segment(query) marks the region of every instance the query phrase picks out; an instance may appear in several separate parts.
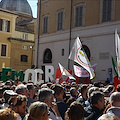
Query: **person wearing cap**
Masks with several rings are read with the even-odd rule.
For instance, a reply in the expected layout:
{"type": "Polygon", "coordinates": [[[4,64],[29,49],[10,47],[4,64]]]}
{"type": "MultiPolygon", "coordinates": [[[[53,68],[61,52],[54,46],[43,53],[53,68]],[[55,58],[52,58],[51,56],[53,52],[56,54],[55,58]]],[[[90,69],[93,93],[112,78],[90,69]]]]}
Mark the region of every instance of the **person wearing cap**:
{"type": "Polygon", "coordinates": [[[33,83],[28,83],[27,86],[28,92],[28,96],[27,100],[28,98],[27,102],[27,106],[29,109],[30,104],[36,101],[33,99],[33,98],[35,94],[35,90],[34,85],[33,83]]]}
{"type": "Polygon", "coordinates": [[[12,90],[5,90],[3,93],[3,97],[5,101],[2,105],[2,108],[9,107],[8,101],[10,98],[11,97],[15,96],[15,97],[19,95],[12,90]]]}
{"type": "Polygon", "coordinates": [[[53,120],[62,120],[62,119],[58,110],[57,105],[57,104],[53,102],[53,97],[54,91],[48,88],[43,88],[39,90],[38,93],[38,101],[43,102],[47,104],[49,108],[50,114],[49,118],[51,118],[53,120]]]}

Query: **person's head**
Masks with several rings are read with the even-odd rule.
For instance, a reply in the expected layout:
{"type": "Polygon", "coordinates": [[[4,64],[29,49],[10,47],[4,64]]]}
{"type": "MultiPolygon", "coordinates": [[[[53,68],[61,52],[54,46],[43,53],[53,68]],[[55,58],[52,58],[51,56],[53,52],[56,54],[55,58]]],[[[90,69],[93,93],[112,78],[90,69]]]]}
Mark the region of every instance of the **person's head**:
{"type": "Polygon", "coordinates": [[[61,99],[63,100],[64,91],[62,86],[59,84],[53,84],[51,87],[52,91],[53,89],[55,93],[54,94],[54,95],[56,99],[56,100],[61,99]]]}
{"type": "Polygon", "coordinates": [[[98,118],[98,120],[120,120],[117,116],[113,115],[105,114],[105,115],[98,118]]]}
{"type": "Polygon", "coordinates": [[[38,101],[43,102],[44,102],[50,107],[52,104],[54,91],[48,88],[43,88],[39,90],[38,93],[38,101]]]}
{"type": "Polygon", "coordinates": [[[75,99],[77,98],[71,97],[66,101],[66,102],[69,107],[71,104],[72,103],[77,100],[75,99]]]}
{"type": "Polygon", "coordinates": [[[83,120],[84,118],[84,112],[85,114],[83,106],[79,103],[75,101],[75,102],[72,103],[68,109],[65,114],[65,120],[83,120]]]}
{"type": "Polygon", "coordinates": [[[0,98],[4,97],[3,96],[3,89],[4,88],[0,87],[0,98]]]}
{"type": "Polygon", "coordinates": [[[83,98],[84,96],[85,100],[87,97],[88,89],[88,85],[84,84],[80,87],[80,92],[83,98]]]}
{"type": "Polygon", "coordinates": [[[110,105],[116,107],[120,107],[120,92],[115,92],[113,93],[112,93],[109,99],[110,105]]]}
{"type": "Polygon", "coordinates": [[[20,114],[21,115],[25,115],[26,113],[27,105],[26,107],[27,97],[24,95],[18,95],[17,98],[17,102],[14,107],[14,110],[15,112],[20,114]]]}
{"type": "Polygon", "coordinates": [[[104,95],[102,92],[96,91],[97,92],[93,92],[90,97],[90,103],[94,106],[101,110],[102,109],[103,109],[105,104],[104,95]]]}
{"type": "Polygon", "coordinates": [[[5,90],[3,94],[3,96],[6,104],[7,102],[8,104],[8,100],[11,98],[9,97],[13,97],[19,95],[12,90],[5,90]]]}
{"type": "Polygon", "coordinates": [[[95,91],[99,91],[99,88],[97,87],[90,87],[88,90],[88,99],[90,97],[91,93],[95,91]]]}
{"type": "Polygon", "coordinates": [[[22,84],[18,85],[15,89],[15,92],[19,94],[24,95],[27,97],[28,97],[28,90],[26,85],[22,84]]]}
{"type": "Polygon", "coordinates": [[[7,80],[5,83],[5,85],[7,85],[11,87],[12,85],[12,84],[11,80],[7,80]]]}
{"type": "Polygon", "coordinates": [[[120,92],[120,84],[118,84],[117,87],[117,91],[120,92]]]}
{"type": "Polygon", "coordinates": [[[52,82],[48,82],[47,85],[49,89],[53,84],[52,82]]]}
{"type": "Polygon", "coordinates": [[[48,117],[49,113],[47,104],[43,102],[38,102],[40,101],[36,102],[35,102],[30,105],[28,112],[28,119],[26,120],[48,120],[48,117]]]}
{"type": "Polygon", "coordinates": [[[78,93],[77,92],[76,88],[75,87],[71,87],[70,90],[70,92],[71,96],[76,97],[78,93]]]}
{"type": "Polygon", "coordinates": [[[18,114],[14,112],[14,111],[9,108],[3,108],[5,109],[0,109],[0,120],[17,120],[17,118],[18,114]]]}
{"type": "Polygon", "coordinates": [[[32,99],[35,94],[35,88],[33,83],[28,83],[27,86],[29,98],[30,96],[32,99]]]}
{"type": "Polygon", "coordinates": [[[106,89],[104,90],[104,94],[108,97],[114,92],[115,88],[113,85],[108,85],[106,89]]]}

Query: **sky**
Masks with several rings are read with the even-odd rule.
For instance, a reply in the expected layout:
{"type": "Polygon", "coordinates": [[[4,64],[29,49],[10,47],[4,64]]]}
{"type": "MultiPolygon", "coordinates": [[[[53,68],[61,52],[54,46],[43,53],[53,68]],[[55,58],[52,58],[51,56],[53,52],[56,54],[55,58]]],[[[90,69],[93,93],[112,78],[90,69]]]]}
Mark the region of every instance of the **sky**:
{"type": "Polygon", "coordinates": [[[32,9],[33,15],[33,17],[37,18],[37,4],[38,0],[27,0],[29,3],[32,9]]]}
{"type": "MultiPolygon", "coordinates": [[[[37,18],[37,4],[38,0],[27,0],[30,5],[32,9],[34,19],[35,18],[37,18]]],[[[0,1],[1,3],[1,0],[0,1]]]]}

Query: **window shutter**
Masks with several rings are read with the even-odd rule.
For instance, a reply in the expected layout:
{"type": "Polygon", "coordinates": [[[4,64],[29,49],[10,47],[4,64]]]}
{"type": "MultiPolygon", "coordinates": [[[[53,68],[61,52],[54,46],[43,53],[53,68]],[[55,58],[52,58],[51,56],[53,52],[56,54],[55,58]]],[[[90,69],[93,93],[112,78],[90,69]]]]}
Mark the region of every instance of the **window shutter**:
{"type": "Polygon", "coordinates": [[[8,32],[10,32],[10,21],[8,21],[7,33],[8,32]]]}
{"type": "Polygon", "coordinates": [[[0,19],[0,31],[2,31],[2,25],[3,21],[4,20],[0,19]]]}
{"type": "Polygon", "coordinates": [[[7,46],[3,44],[2,43],[1,50],[1,56],[6,56],[6,52],[7,46]]]}

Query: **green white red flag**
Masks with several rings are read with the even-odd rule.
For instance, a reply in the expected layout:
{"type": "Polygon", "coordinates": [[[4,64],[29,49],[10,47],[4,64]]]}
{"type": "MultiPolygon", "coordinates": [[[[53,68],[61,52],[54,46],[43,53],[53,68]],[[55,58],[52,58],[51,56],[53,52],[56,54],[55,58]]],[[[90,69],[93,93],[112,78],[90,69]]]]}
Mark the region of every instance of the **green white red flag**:
{"type": "Polygon", "coordinates": [[[117,67],[118,75],[120,78],[120,40],[119,36],[117,32],[117,28],[115,31],[115,39],[116,51],[117,63],[117,67]]]}

